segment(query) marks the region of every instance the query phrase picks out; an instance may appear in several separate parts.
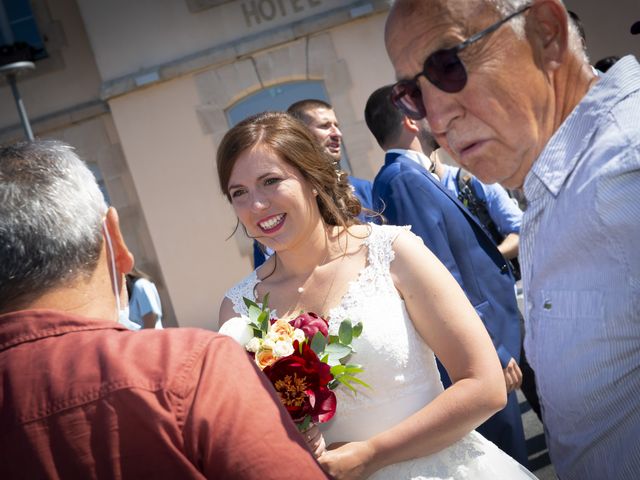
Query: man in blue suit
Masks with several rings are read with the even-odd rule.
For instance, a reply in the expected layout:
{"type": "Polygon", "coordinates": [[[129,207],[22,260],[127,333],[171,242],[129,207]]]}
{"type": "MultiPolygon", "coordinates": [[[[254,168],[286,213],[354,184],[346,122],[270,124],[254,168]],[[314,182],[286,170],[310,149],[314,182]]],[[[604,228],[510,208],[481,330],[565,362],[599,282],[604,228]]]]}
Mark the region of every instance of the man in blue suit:
{"type": "MultiPolygon", "coordinates": [[[[390,224],[411,226],[412,231],[418,235],[447,268],[460,284],[485,325],[493,341],[504,372],[508,395],[508,405],[477,429],[481,433],[522,464],[527,465],[527,456],[520,411],[515,392],[522,380],[522,374],[518,366],[520,351],[520,326],[512,272],[494,242],[463,204],[442,185],[436,175],[434,166],[426,155],[432,151],[433,146],[426,122],[411,120],[398,111],[390,101],[391,86],[377,89],[369,98],[365,110],[365,119],[370,130],[386,153],[384,165],[373,182],[374,209],[382,212],[390,224]]],[[[447,388],[451,382],[443,367],[439,364],[443,382],[447,388]]]]}

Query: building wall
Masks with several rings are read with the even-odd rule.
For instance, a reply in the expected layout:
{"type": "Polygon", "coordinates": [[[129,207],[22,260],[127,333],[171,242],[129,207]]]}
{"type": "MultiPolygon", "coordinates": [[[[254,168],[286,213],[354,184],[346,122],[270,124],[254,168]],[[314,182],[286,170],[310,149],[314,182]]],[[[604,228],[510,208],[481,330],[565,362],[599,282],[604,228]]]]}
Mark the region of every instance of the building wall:
{"type": "Polygon", "coordinates": [[[640,35],[630,35],[630,27],[634,22],[640,20],[640,2],[636,0],[617,0],[610,2],[599,0],[564,0],[566,7],[576,13],[580,18],[584,27],[588,53],[592,64],[604,57],[613,55],[622,56],[632,53],[640,59],[640,35]]]}
{"type": "Polygon", "coordinates": [[[381,163],[382,152],[378,150],[363,123],[363,108],[369,92],[393,78],[390,64],[381,62],[384,52],[380,34],[384,16],[379,14],[355,22],[348,28],[344,25],[253,53],[233,62],[219,65],[110,99],[109,104],[135,184],[159,257],[180,325],[216,328],[219,303],[226,289],[251,271],[251,242],[239,233],[228,240],[236,224],[232,209],[219,191],[215,169],[216,148],[228,127],[225,111],[242,98],[263,88],[296,80],[323,80],[330,100],[335,106],[343,127],[347,149],[355,175],[372,178],[381,163]],[[372,38],[366,49],[370,54],[375,43],[380,50],[377,54],[368,55],[369,61],[355,60],[364,56],[362,50],[354,47],[364,36],[372,38]],[[370,75],[373,70],[381,73],[380,77],[370,75]]]}
{"type": "MultiPolygon", "coordinates": [[[[95,105],[99,98],[101,82],[87,37],[83,22],[74,0],[34,0],[32,4],[34,15],[37,19],[50,57],[37,62],[36,69],[18,77],[18,86],[29,116],[35,127],[39,120],[62,111],[69,113],[67,121],[71,120],[70,111],[81,105],[95,105]]],[[[0,132],[6,136],[13,127],[19,126],[19,119],[10,89],[3,79],[0,85],[0,132]]]]}
{"type": "MultiPolygon", "coordinates": [[[[157,260],[152,239],[132,179],[108,105],[100,97],[102,82],[80,13],[74,0],[32,0],[31,5],[49,54],[48,58],[36,62],[36,69],[18,77],[17,85],[36,137],[62,140],[76,147],[77,152],[95,171],[99,171],[112,204],[118,208],[124,237],[135,256],[137,266],[151,275],[158,287],[163,306],[165,325],[176,325],[170,296],[165,286],[161,267],[157,260]]],[[[0,144],[24,139],[24,134],[10,88],[3,80],[0,84],[0,144]]]]}
{"type": "MultiPolygon", "coordinates": [[[[19,86],[37,136],[60,138],[76,145],[82,157],[99,166],[112,202],[119,210],[126,239],[142,267],[156,278],[170,325],[216,328],[218,305],[226,289],[251,271],[251,241],[238,232],[230,238],[237,223],[231,209],[218,189],[215,167],[215,149],[228,127],[226,111],[238,101],[262,89],[292,81],[321,80],[338,115],[354,175],[372,179],[382,163],[382,153],[367,130],[362,116],[366,99],[374,89],[395,79],[384,48],[383,35],[387,0],[141,0],[31,0],[52,57],[38,64],[36,71],[21,78],[19,86]]],[[[580,15],[585,26],[591,59],[632,52],[640,56],[640,37],[628,34],[630,23],[640,18],[636,0],[617,0],[615,9],[597,0],[567,0],[566,5],[580,15]]],[[[22,136],[9,88],[0,84],[0,142],[22,136]]]]}
{"type": "Polygon", "coordinates": [[[143,72],[174,61],[179,61],[198,52],[205,52],[210,49],[224,45],[233,48],[233,43],[245,37],[299,21],[313,15],[328,11],[355,2],[344,0],[242,0],[222,2],[210,2],[210,8],[194,9],[189,7],[194,3],[186,0],[78,0],[96,55],[96,60],[104,82],[137,72],[143,72]]]}
{"type": "Polygon", "coordinates": [[[212,139],[203,132],[198,120],[197,109],[199,99],[196,85],[191,75],[152,88],[144,89],[109,101],[113,116],[140,200],[141,207],[145,214],[179,324],[185,326],[215,327],[219,301],[226,288],[250,269],[250,259],[242,256],[231,240],[226,243],[225,239],[233,230],[235,221],[230,209],[220,194],[214,176],[215,149],[212,139]]]}

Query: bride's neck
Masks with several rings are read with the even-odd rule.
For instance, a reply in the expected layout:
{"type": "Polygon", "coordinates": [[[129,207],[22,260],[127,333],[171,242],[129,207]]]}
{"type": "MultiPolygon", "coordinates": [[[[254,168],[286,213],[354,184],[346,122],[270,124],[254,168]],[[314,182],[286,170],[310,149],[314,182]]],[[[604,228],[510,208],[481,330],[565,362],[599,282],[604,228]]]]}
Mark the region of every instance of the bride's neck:
{"type": "Polygon", "coordinates": [[[284,251],[278,253],[278,269],[283,277],[292,277],[307,274],[317,267],[326,263],[341,253],[340,239],[343,231],[343,227],[331,226],[320,223],[312,232],[304,244],[295,249],[284,251]]]}

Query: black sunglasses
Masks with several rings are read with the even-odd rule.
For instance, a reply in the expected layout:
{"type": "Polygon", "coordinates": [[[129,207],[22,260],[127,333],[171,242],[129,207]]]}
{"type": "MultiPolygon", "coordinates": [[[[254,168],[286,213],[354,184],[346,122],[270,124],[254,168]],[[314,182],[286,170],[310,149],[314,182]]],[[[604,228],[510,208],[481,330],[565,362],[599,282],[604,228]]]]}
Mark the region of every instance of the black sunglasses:
{"type": "Polygon", "coordinates": [[[424,118],[426,114],[418,81],[419,77],[423,75],[434,85],[439,89],[448,93],[457,93],[465,88],[467,81],[467,73],[458,53],[470,45],[496,30],[511,19],[529,9],[532,5],[527,5],[487,28],[465,40],[452,48],[439,50],[431,54],[424,62],[423,70],[412,79],[399,81],[391,88],[391,102],[408,117],[416,120],[424,118]]]}

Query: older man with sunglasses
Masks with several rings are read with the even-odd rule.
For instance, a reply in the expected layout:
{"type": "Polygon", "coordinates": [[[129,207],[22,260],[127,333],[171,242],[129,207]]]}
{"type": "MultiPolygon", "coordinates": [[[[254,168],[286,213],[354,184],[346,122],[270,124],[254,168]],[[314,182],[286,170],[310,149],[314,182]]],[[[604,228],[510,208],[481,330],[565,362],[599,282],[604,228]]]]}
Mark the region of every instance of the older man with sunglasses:
{"type": "Polygon", "coordinates": [[[551,458],[561,479],[637,479],[640,468],[640,256],[637,247],[640,229],[640,66],[633,56],[624,57],[602,77],[594,76],[577,32],[560,0],[397,0],[393,6],[386,25],[386,45],[399,81],[393,88],[392,100],[408,117],[426,118],[437,141],[460,163],[485,183],[498,182],[509,188],[523,188],[528,202],[521,231],[521,257],[526,303],[526,331],[525,346],[536,375],[551,458]]]}

